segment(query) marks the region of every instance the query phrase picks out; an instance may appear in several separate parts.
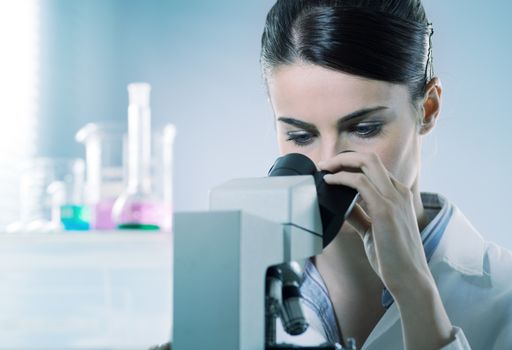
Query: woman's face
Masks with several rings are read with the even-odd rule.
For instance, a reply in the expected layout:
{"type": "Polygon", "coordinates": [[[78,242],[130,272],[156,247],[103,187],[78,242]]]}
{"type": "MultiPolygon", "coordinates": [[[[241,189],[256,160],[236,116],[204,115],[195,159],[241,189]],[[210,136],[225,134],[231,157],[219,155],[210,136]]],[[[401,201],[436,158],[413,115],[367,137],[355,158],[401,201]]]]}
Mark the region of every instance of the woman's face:
{"type": "Polygon", "coordinates": [[[403,184],[411,188],[417,180],[420,164],[421,136],[418,131],[419,112],[411,105],[409,92],[406,86],[362,78],[313,65],[293,64],[279,67],[267,79],[270,98],[276,120],[277,135],[280,154],[301,153],[309,157],[316,163],[333,157],[338,153],[348,150],[365,153],[376,153],[390,173],[403,184]]]}

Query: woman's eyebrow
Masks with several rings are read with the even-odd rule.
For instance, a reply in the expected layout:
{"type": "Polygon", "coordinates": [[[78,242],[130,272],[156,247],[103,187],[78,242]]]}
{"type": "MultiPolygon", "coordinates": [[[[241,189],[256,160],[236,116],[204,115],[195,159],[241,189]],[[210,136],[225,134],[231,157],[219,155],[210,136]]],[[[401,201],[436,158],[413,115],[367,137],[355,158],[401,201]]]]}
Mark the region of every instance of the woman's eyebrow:
{"type": "Polygon", "coordinates": [[[299,128],[310,132],[313,133],[318,133],[318,130],[315,125],[299,120],[294,118],[286,117],[279,117],[277,120],[282,122],[299,128]]]}
{"type": "MultiPolygon", "coordinates": [[[[341,128],[345,125],[356,119],[361,119],[371,113],[385,109],[387,109],[390,107],[382,106],[376,106],[378,107],[365,108],[352,112],[338,119],[337,123],[337,127],[341,128]]],[[[294,118],[282,116],[277,119],[277,120],[282,122],[305,130],[310,132],[314,132],[318,133],[318,128],[314,125],[294,118]]]]}
{"type": "Polygon", "coordinates": [[[355,120],[362,119],[370,114],[374,112],[379,111],[386,109],[389,109],[389,107],[383,106],[375,106],[377,107],[365,108],[361,109],[353,112],[338,119],[337,124],[338,129],[340,129],[347,124],[351,123],[355,120]]]}

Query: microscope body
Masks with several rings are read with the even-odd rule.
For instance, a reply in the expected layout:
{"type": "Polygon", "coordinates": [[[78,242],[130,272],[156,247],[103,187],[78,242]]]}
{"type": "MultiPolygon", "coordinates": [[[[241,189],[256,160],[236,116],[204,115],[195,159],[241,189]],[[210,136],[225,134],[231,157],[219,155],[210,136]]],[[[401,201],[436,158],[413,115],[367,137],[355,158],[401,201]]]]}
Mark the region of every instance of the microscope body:
{"type": "Polygon", "coordinates": [[[175,217],[174,243],[173,314],[172,350],[197,350],[201,349],[224,350],[265,350],[265,276],[267,267],[291,261],[300,261],[320,253],[323,247],[321,221],[314,178],[307,175],[242,179],[234,179],[210,191],[210,210],[205,212],[177,213],[175,217]]]}

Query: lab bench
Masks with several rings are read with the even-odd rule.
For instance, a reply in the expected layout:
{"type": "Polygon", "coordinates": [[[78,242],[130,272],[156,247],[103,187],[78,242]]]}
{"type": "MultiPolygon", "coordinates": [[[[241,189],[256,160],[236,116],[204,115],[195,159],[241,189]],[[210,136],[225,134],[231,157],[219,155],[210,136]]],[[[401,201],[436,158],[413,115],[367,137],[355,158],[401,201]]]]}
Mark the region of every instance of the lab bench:
{"type": "Polygon", "coordinates": [[[89,350],[142,349],[169,341],[172,327],[172,234],[164,232],[116,231],[70,232],[0,234],[0,350],[64,350],[85,349],[89,350]]]}

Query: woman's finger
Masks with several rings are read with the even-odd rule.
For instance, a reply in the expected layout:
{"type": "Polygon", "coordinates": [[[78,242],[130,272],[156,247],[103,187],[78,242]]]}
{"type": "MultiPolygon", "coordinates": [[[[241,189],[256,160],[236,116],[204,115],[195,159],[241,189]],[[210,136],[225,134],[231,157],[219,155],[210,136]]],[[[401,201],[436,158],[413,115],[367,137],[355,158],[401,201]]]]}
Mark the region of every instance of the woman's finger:
{"type": "Polygon", "coordinates": [[[344,185],[356,189],[361,197],[367,204],[370,212],[384,206],[383,200],[384,199],[373,183],[369,179],[366,174],[360,172],[356,173],[352,173],[343,171],[333,174],[328,174],[324,176],[324,180],[327,184],[334,185],[344,185]]]}
{"type": "Polygon", "coordinates": [[[365,235],[371,233],[371,221],[368,215],[364,211],[360,205],[356,203],[346,219],[347,222],[354,228],[364,242],[365,235]]]}
{"type": "Polygon", "coordinates": [[[410,189],[406,186],[390,175],[390,179],[397,191],[404,196],[411,196],[412,194],[410,189]]]}
{"type": "Polygon", "coordinates": [[[320,169],[334,173],[350,169],[349,171],[355,168],[360,169],[363,173],[367,175],[370,180],[382,195],[388,198],[394,198],[397,190],[390,179],[390,174],[386,169],[377,154],[371,153],[348,152],[346,153],[341,153],[330,159],[319,163],[320,169]]]}

